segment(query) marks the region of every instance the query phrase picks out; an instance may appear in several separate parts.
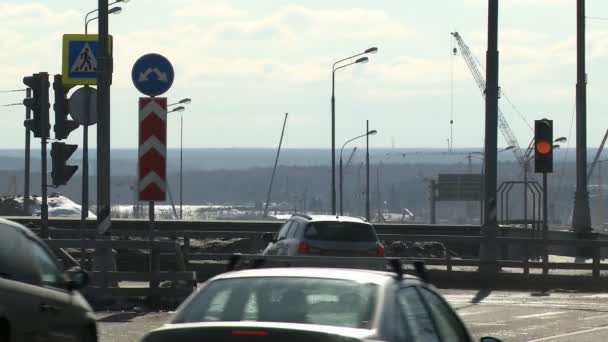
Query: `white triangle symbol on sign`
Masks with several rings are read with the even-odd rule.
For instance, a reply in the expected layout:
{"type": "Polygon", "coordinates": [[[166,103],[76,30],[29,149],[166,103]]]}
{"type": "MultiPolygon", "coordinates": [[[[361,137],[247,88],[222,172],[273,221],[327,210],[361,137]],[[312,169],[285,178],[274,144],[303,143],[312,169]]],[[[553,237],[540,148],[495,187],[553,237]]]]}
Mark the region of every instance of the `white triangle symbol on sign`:
{"type": "Polygon", "coordinates": [[[88,43],[85,43],[79,54],[74,61],[70,69],[71,72],[92,72],[97,70],[97,61],[88,43]]]}

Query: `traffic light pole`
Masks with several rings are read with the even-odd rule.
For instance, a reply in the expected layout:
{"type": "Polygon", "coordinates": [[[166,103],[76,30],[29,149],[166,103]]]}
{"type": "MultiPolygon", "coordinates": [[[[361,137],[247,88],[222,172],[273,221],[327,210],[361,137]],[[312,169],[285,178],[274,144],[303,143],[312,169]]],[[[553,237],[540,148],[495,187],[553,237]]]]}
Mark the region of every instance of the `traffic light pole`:
{"type": "MultiPolygon", "coordinates": [[[[30,207],[30,158],[30,142],[31,136],[30,131],[26,126],[25,131],[25,151],[24,180],[23,203],[24,215],[31,216],[30,207]]],[[[26,106],[26,120],[31,120],[31,109],[26,106]]],[[[28,87],[26,90],[26,97],[29,98],[31,97],[32,89],[28,87]]]]}
{"type": "MultiPolygon", "coordinates": [[[[548,263],[548,247],[546,243],[548,236],[548,191],[547,172],[543,172],[543,220],[542,234],[544,242],[543,249],[543,263],[546,264],[548,263]]],[[[548,267],[543,267],[543,273],[547,275],[548,267]]]]}
{"type": "Polygon", "coordinates": [[[89,175],[88,168],[89,170],[88,153],[88,128],[90,117],[90,97],[88,93],[85,100],[85,121],[83,125],[83,140],[82,163],[82,188],[81,211],[81,219],[83,232],[83,236],[84,236],[86,225],[86,221],[88,217],[89,207],[89,175]]]}
{"type": "MultiPolygon", "coordinates": [[[[48,105],[43,105],[39,108],[41,117],[40,127],[41,137],[41,194],[42,198],[41,209],[41,234],[43,238],[49,238],[48,225],[47,181],[47,151],[46,153],[48,135],[49,109],[48,105]]],[[[46,84],[40,86],[40,89],[44,89],[39,96],[43,97],[40,102],[42,104],[49,104],[48,93],[48,73],[40,73],[41,82],[46,84]]]]}

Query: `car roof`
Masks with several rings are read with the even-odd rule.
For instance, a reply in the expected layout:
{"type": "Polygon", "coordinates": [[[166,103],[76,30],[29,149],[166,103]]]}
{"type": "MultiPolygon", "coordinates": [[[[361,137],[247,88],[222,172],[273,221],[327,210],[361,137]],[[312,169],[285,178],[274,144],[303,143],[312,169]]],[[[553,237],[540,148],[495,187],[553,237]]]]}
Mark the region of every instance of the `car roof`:
{"type": "MultiPolygon", "coordinates": [[[[391,279],[395,279],[395,274],[390,272],[360,269],[334,268],[306,267],[279,267],[275,268],[263,268],[242,270],[227,272],[214,277],[210,280],[229,279],[251,277],[296,277],[317,278],[346,280],[358,282],[372,283],[380,285],[385,283],[391,279]]],[[[421,281],[417,277],[409,275],[404,275],[403,281],[421,281]]]]}
{"type": "Polygon", "coordinates": [[[37,235],[23,225],[16,222],[12,221],[2,218],[0,218],[0,224],[10,227],[14,229],[24,235],[28,237],[33,239],[40,240],[37,235]]]}
{"type": "Polygon", "coordinates": [[[346,222],[359,223],[368,224],[370,223],[361,218],[348,216],[330,215],[309,215],[311,216],[303,215],[294,215],[289,219],[298,218],[305,220],[309,222],[346,222]]]}

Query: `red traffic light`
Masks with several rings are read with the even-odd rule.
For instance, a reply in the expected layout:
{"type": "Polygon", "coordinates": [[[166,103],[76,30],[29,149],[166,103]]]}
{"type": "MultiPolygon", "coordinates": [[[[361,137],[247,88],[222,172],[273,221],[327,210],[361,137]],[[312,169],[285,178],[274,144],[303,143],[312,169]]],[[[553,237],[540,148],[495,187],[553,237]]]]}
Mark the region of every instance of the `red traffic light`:
{"type": "Polygon", "coordinates": [[[552,150],[552,145],[550,142],[543,140],[541,140],[536,142],[536,149],[537,153],[542,154],[549,154],[552,150]]]}

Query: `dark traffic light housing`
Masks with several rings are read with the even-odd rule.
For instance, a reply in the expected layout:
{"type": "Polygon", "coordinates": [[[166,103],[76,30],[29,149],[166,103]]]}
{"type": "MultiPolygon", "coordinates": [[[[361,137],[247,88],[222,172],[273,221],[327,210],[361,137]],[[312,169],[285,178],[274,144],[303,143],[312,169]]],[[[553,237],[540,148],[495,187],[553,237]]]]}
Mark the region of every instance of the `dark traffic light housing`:
{"type": "Polygon", "coordinates": [[[52,183],[55,187],[67,184],[68,180],[72,177],[77,170],[79,166],[71,165],[67,165],[67,161],[76,150],[79,145],[73,145],[57,142],[53,142],[51,147],[52,169],[51,175],[52,183]]]}
{"type": "Polygon", "coordinates": [[[69,102],[67,98],[67,92],[72,87],[65,87],[62,83],[62,75],[54,75],[54,80],[53,85],[55,100],[53,107],[55,114],[55,125],[54,123],[55,140],[61,140],[66,139],[72,131],[78,128],[79,124],[72,120],[68,120],[69,108],[69,102]]]}
{"type": "Polygon", "coordinates": [[[535,120],[535,136],[534,145],[535,153],[534,157],[535,161],[535,173],[549,173],[553,172],[553,120],[543,119],[541,120],[535,120]]]}
{"type": "Polygon", "coordinates": [[[32,111],[33,115],[32,119],[25,120],[23,125],[33,132],[34,137],[42,138],[44,132],[44,137],[48,138],[50,133],[49,116],[49,86],[48,73],[42,72],[24,77],[23,82],[26,86],[32,89],[32,97],[28,97],[23,100],[23,104],[32,111]]]}

